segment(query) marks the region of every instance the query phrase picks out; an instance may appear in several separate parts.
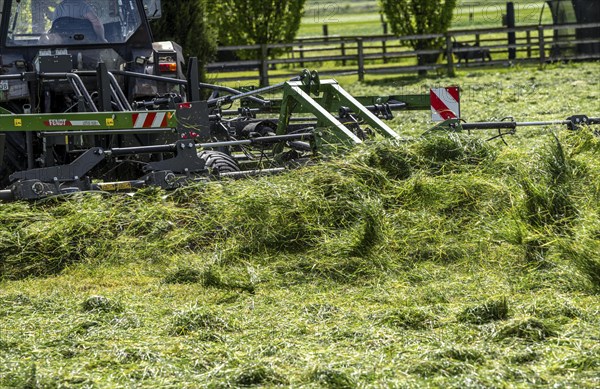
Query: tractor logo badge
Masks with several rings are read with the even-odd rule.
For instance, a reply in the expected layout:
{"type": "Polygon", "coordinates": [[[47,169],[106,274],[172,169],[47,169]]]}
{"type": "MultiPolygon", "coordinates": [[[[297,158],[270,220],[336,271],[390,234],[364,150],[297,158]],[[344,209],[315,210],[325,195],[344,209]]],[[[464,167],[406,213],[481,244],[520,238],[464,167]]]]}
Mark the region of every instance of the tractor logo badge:
{"type": "Polygon", "coordinates": [[[48,126],[67,126],[67,120],[65,119],[50,119],[44,123],[48,126]]]}
{"type": "Polygon", "coordinates": [[[100,126],[100,122],[97,120],[78,120],[56,119],[49,119],[44,121],[44,125],[50,127],[69,127],[73,126],[90,127],[96,127],[100,126]]]}

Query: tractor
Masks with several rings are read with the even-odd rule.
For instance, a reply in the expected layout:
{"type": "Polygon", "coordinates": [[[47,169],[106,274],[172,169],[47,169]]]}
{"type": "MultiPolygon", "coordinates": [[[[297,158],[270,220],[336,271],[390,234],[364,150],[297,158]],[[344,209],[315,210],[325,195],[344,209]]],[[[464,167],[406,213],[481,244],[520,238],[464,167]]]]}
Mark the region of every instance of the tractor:
{"type": "MultiPolygon", "coordinates": [[[[35,124],[27,125],[27,119],[5,121],[0,128],[0,187],[6,187],[17,179],[11,179],[12,174],[28,170],[43,173],[43,169],[71,164],[90,148],[132,147],[172,141],[174,135],[164,131],[100,131],[99,118],[91,116],[74,119],[69,114],[84,113],[133,111],[136,101],[145,102],[144,111],[151,100],[153,109],[162,108],[184,99],[185,91],[181,83],[171,82],[184,80],[183,67],[185,63],[180,46],[173,42],[153,42],[148,20],[160,15],[160,1],[122,0],[97,0],[81,2],[96,15],[102,24],[104,36],[100,38],[89,19],[68,16],[54,17],[61,0],[3,0],[0,41],[0,112],[9,115],[41,115],[35,124]],[[142,76],[157,76],[154,80],[142,76]],[[129,73],[140,77],[130,77],[129,73]]],[[[121,178],[138,176],[140,163],[150,161],[153,157],[139,155],[96,165],[94,174],[104,177],[121,178]]],[[[78,1],[68,1],[62,6],[78,11],[78,1]]]]}

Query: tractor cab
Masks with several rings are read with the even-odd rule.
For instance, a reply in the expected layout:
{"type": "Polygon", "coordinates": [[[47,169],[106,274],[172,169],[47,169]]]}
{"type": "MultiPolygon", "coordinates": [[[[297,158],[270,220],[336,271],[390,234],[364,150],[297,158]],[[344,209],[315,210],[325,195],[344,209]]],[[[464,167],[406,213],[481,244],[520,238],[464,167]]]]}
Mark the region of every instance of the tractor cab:
{"type": "MultiPolygon", "coordinates": [[[[16,78],[0,80],[0,106],[29,104],[38,112],[60,112],[72,108],[71,103],[83,86],[91,96],[97,88],[97,80],[85,73],[95,71],[101,63],[110,72],[128,72],[183,78],[181,70],[183,60],[180,46],[171,42],[153,42],[148,19],[160,17],[160,0],[0,0],[1,9],[0,40],[0,75],[14,74],[16,78]],[[74,74],[82,80],[74,89],[72,79],[74,74]],[[31,74],[18,80],[16,75],[25,73],[31,74]],[[165,61],[169,66],[154,65],[165,61]],[[59,76],[68,73],[69,79],[59,76]]],[[[156,82],[119,76],[119,82],[127,100],[151,98],[167,92],[168,88],[156,82]]]]}
{"type": "MultiPolygon", "coordinates": [[[[83,46],[95,43],[122,44],[128,41],[140,28],[145,17],[137,2],[130,0],[96,0],[92,1],[80,0],[15,0],[6,2],[8,10],[4,9],[3,27],[5,27],[5,46],[10,47],[24,46],[29,47],[52,46],[62,45],[67,46],[83,46]]],[[[141,41],[152,42],[145,30],[141,41]]]]}

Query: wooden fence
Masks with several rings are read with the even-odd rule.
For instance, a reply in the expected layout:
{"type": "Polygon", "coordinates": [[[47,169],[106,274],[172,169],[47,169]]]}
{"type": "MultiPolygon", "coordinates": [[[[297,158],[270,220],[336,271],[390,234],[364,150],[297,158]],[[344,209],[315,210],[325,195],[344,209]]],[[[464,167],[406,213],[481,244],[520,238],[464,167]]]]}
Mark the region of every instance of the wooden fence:
{"type": "Polygon", "coordinates": [[[298,75],[301,68],[327,68],[322,74],[333,76],[343,74],[357,74],[360,81],[364,79],[365,75],[411,73],[425,71],[445,72],[452,76],[457,68],[474,68],[486,66],[509,66],[520,63],[535,62],[542,64],[553,61],[600,59],[600,23],[522,26],[514,28],[497,28],[474,30],[455,30],[448,33],[398,37],[389,35],[369,36],[334,36],[299,39],[292,43],[218,47],[218,54],[222,60],[208,64],[208,77],[220,81],[243,80],[259,80],[261,85],[268,85],[271,78],[287,78],[298,75]],[[413,50],[416,41],[440,40],[444,43],[442,49],[413,50]],[[246,58],[262,58],[259,60],[242,60],[246,58]],[[594,38],[581,38],[590,35],[594,38]]]}

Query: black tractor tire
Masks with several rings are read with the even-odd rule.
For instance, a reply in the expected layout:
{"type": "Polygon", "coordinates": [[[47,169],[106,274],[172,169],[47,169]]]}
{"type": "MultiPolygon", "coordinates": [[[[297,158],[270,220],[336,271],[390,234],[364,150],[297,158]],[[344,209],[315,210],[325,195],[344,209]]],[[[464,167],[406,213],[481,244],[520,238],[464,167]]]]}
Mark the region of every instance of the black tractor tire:
{"type": "Polygon", "coordinates": [[[199,158],[205,161],[205,165],[211,174],[215,174],[218,175],[222,173],[226,173],[239,172],[240,170],[239,166],[233,158],[227,154],[221,152],[210,150],[206,150],[197,154],[199,158]]]}
{"type": "Polygon", "coordinates": [[[0,189],[3,189],[10,185],[10,181],[9,177],[13,172],[25,170],[27,166],[27,159],[26,148],[25,133],[23,132],[4,132],[5,141],[2,165],[0,163],[0,189]]]}

